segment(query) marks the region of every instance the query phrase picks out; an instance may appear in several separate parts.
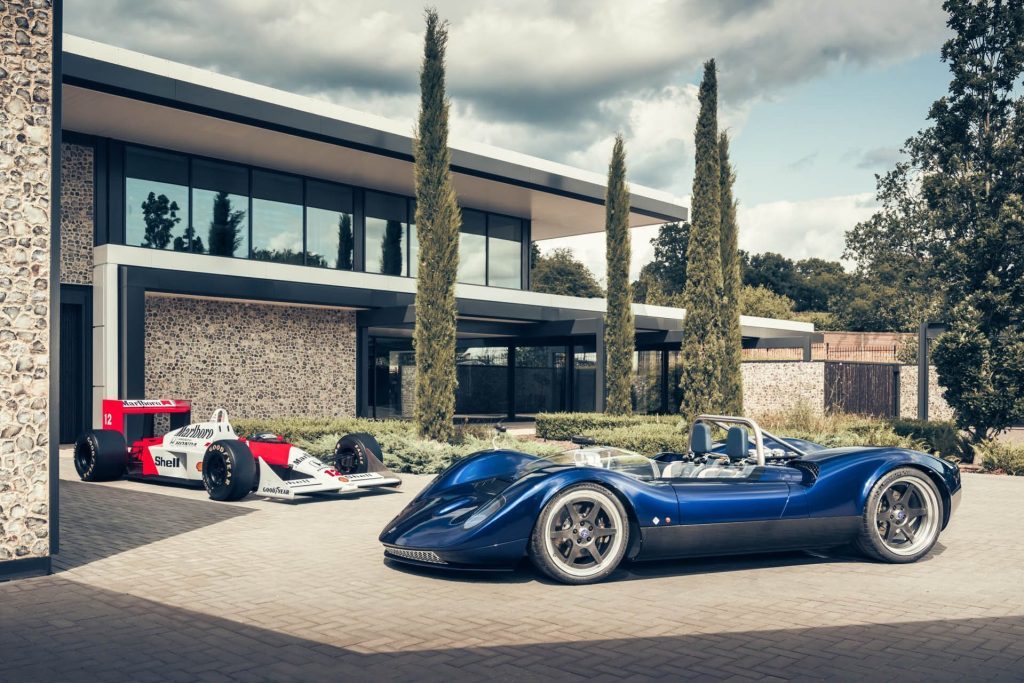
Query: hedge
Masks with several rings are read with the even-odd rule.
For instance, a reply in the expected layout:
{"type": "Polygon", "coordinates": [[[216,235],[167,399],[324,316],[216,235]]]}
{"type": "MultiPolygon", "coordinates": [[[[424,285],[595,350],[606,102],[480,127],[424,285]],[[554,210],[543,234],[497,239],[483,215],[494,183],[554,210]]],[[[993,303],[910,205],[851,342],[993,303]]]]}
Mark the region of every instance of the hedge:
{"type": "Polygon", "coordinates": [[[973,454],[968,439],[963,436],[952,421],[928,421],[912,419],[899,419],[891,421],[894,432],[902,436],[907,436],[923,442],[928,450],[936,452],[942,457],[953,457],[958,458],[962,461],[971,461],[973,454]]]}
{"type": "Polygon", "coordinates": [[[413,423],[399,420],[375,420],[363,418],[318,418],[296,417],[261,420],[257,419],[238,420],[233,425],[240,436],[268,432],[278,434],[298,447],[318,457],[331,458],[336,444],[343,434],[358,432],[370,433],[380,443],[386,466],[397,472],[420,474],[436,474],[456,460],[479,451],[496,447],[509,448],[537,455],[553,454],[559,451],[557,447],[539,442],[521,441],[506,435],[490,438],[486,427],[474,425],[458,425],[451,443],[439,443],[419,438],[413,423]]]}
{"type": "Polygon", "coordinates": [[[536,433],[539,438],[566,441],[577,435],[589,435],[594,430],[619,428],[634,425],[663,424],[677,426],[682,423],[678,415],[657,416],[653,415],[610,415],[602,413],[541,413],[536,416],[536,433]]]}

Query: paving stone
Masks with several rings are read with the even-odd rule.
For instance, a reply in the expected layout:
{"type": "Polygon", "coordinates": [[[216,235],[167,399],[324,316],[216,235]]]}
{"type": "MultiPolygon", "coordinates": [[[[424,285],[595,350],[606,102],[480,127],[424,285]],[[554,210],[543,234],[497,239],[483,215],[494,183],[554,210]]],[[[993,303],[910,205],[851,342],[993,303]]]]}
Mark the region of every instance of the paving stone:
{"type": "Polygon", "coordinates": [[[299,505],[252,499],[229,505],[210,502],[201,491],[123,482],[95,485],[69,480],[61,482],[62,551],[55,576],[0,584],[0,678],[4,681],[99,679],[129,680],[642,680],[684,677],[697,680],[860,680],[1019,680],[1024,678],[1024,527],[992,520],[1024,517],[1024,479],[968,474],[962,507],[934,554],[918,564],[897,566],[866,562],[853,556],[817,557],[800,554],[670,562],[626,567],[605,584],[568,588],[540,580],[527,564],[509,574],[455,575],[400,570],[384,564],[376,537],[381,528],[429,479],[410,476],[402,492],[316,500],[299,505]]]}

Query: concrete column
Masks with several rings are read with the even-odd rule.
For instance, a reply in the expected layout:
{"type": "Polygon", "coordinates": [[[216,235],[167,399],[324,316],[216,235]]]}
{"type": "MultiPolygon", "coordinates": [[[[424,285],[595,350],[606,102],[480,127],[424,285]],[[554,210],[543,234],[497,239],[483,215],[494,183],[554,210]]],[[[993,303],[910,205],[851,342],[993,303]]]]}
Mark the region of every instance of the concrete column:
{"type": "Polygon", "coordinates": [[[59,103],[53,83],[59,83],[59,33],[53,27],[60,10],[49,2],[24,0],[0,1],[0,577],[49,572],[49,556],[56,551],[56,473],[51,470],[56,462],[56,410],[57,340],[59,336],[59,292],[56,268],[59,263],[59,176],[54,151],[59,149],[59,103]]]}

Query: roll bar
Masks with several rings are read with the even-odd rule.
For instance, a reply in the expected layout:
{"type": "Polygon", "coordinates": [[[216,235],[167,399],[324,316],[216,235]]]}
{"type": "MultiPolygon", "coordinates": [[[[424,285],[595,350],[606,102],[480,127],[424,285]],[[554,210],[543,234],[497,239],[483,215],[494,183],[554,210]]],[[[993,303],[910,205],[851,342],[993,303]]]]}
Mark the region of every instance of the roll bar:
{"type": "Polygon", "coordinates": [[[748,427],[753,433],[755,448],[755,458],[758,466],[764,466],[766,462],[763,441],[765,435],[781,444],[785,444],[786,448],[790,449],[803,457],[805,452],[771,433],[764,430],[752,419],[738,416],[728,416],[707,414],[697,415],[691,424],[689,432],[689,440],[692,444],[694,426],[700,422],[709,423],[724,429],[729,425],[740,425],[748,427]]]}

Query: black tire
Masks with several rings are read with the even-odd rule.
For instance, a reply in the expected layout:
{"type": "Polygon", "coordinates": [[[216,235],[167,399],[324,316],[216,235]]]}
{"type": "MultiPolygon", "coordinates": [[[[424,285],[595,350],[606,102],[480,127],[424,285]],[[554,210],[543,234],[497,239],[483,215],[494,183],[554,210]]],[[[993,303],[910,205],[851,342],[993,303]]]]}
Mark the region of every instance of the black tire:
{"type": "Polygon", "coordinates": [[[85,433],[77,440],[74,450],[74,462],[77,473],[83,481],[94,482],[114,480],[123,477],[127,469],[127,447],[122,433],[112,430],[93,430],[85,433]]]}
{"type": "Polygon", "coordinates": [[[870,558],[889,563],[909,563],[917,561],[931,550],[938,538],[943,522],[943,500],[936,486],[926,473],[914,468],[899,468],[882,476],[872,489],[865,506],[860,533],[854,545],[862,553],[870,558]]]}
{"type": "Polygon", "coordinates": [[[343,475],[360,474],[370,471],[371,456],[379,462],[383,464],[383,455],[379,444],[371,434],[365,433],[355,433],[344,436],[337,442],[334,457],[334,468],[343,475]]]}
{"type": "Polygon", "coordinates": [[[589,483],[569,487],[556,494],[541,511],[531,536],[530,551],[531,558],[536,567],[547,576],[559,582],[569,584],[589,584],[603,580],[617,568],[623,557],[629,544],[630,519],[624,507],[616,495],[604,486],[589,483]]]}
{"type": "Polygon", "coordinates": [[[236,440],[222,440],[213,443],[206,450],[203,463],[203,482],[210,498],[217,501],[237,501],[247,496],[253,489],[257,473],[256,461],[248,446],[236,440]]]}

